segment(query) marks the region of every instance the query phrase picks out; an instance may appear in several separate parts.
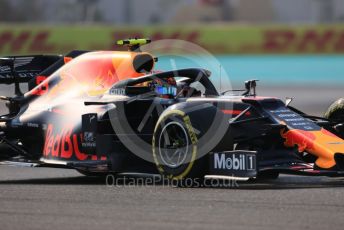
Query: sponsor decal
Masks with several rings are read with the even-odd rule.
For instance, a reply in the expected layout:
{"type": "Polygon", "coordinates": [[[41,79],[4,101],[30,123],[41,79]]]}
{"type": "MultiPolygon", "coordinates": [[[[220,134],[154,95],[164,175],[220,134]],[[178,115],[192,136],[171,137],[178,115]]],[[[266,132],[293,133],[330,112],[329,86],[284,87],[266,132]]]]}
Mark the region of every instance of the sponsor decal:
{"type": "Polygon", "coordinates": [[[82,134],[73,133],[73,125],[64,125],[61,130],[55,130],[53,124],[48,124],[46,132],[43,154],[44,157],[52,157],[57,158],[70,159],[74,157],[79,160],[87,160],[88,155],[80,151],[79,144],[82,139],[82,134]]]}
{"type": "Polygon", "coordinates": [[[95,141],[94,134],[93,132],[84,132],[84,141],[87,142],[94,142],[95,141]]]}
{"type": "MultiPolygon", "coordinates": [[[[19,67],[24,66],[30,63],[33,59],[33,57],[16,57],[14,63],[14,69],[15,69],[19,67]]],[[[10,66],[0,66],[0,72],[11,72],[11,70],[10,66]]]]}
{"type": "Polygon", "coordinates": [[[337,30],[333,28],[330,28],[323,31],[315,29],[310,29],[299,32],[293,29],[285,29],[267,30],[263,32],[263,36],[264,40],[263,45],[263,50],[267,52],[271,52],[282,53],[294,50],[294,52],[301,53],[313,52],[318,53],[331,51],[338,52],[343,52],[344,36],[344,30],[337,30]]]}
{"type": "Polygon", "coordinates": [[[93,113],[89,114],[86,114],[82,115],[82,121],[83,139],[81,144],[83,148],[84,151],[89,154],[93,152],[94,153],[95,152],[96,142],[97,122],[97,114],[93,113]]]}
{"type": "Polygon", "coordinates": [[[280,122],[280,123],[285,124],[292,129],[297,129],[307,131],[313,131],[320,130],[320,127],[310,120],[305,118],[289,109],[285,107],[280,107],[279,109],[275,110],[270,110],[269,113],[280,122]]]}
{"type": "MultiPolygon", "coordinates": [[[[269,26],[226,26],[213,28],[195,27],[187,27],[182,31],[177,27],[170,27],[166,29],[159,27],[151,27],[142,29],[126,27],[105,27],[97,28],[98,33],[94,33],[91,26],[76,30],[72,27],[67,26],[58,28],[40,28],[34,25],[26,26],[19,25],[13,26],[4,26],[0,27],[0,52],[11,54],[48,53],[66,53],[73,49],[86,50],[101,50],[114,49],[113,41],[133,37],[149,37],[154,41],[166,39],[170,39],[185,40],[203,47],[213,53],[259,54],[274,53],[287,54],[294,53],[298,54],[309,53],[344,53],[344,28],[342,25],[316,26],[278,26],[273,28],[269,26]],[[69,33],[71,39],[65,40],[57,39],[69,33]],[[226,34],[230,39],[224,43],[222,34],[226,34]],[[100,37],[99,33],[105,35],[100,37]],[[78,42],[83,39],[83,43],[78,42]]],[[[173,50],[174,45],[170,44],[161,50],[167,52],[173,50]]]]}
{"type": "MultiPolygon", "coordinates": [[[[19,78],[26,79],[30,79],[34,77],[38,74],[40,73],[38,71],[30,70],[30,72],[27,72],[23,73],[25,72],[20,73],[20,71],[18,74],[19,78]]],[[[1,74],[0,75],[0,79],[13,79],[13,78],[12,74],[8,73],[3,73],[1,74]]]]}
{"type": "Polygon", "coordinates": [[[26,126],[34,128],[39,128],[39,124],[35,123],[32,123],[30,122],[26,124],[28,125],[26,126]]]}
{"type": "Polygon", "coordinates": [[[84,136],[82,144],[82,147],[88,148],[86,147],[92,147],[92,148],[96,147],[96,140],[95,136],[93,132],[84,132],[84,136]]]}
{"type": "Polygon", "coordinates": [[[340,145],[344,144],[344,142],[329,142],[326,144],[335,145],[340,145]]]}
{"type": "Polygon", "coordinates": [[[232,151],[216,152],[210,155],[209,168],[209,175],[223,176],[240,177],[249,178],[256,177],[257,173],[257,161],[256,156],[257,152],[253,151],[238,150],[236,151],[232,151]]]}
{"type": "Polygon", "coordinates": [[[220,153],[216,153],[212,156],[214,156],[214,166],[213,164],[214,169],[229,170],[236,170],[240,171],[249,170],[254,170],[255,168],[255,155],[251,154],[234,154],[236,153],[230,154],[220,153]]]}
{"type": "Polygon", "coordinates": [[[51,32],[47,30],[41,30],[36,32],[29,30],[23,30],[19,32],[9,29],[0,33],[0,51],[4,51],[5,48],[8,48],[9,52],[14,53],[18,53],[24,51],[22,50],[27,50],[28,53],[43,52],[41,51],[49,52],[53,52],[55,49],[54,45],[48,43],[48,40],[51,34],[51,32]]]}
{"type": "Polygon", "coordinates": [[[125,89],[123,88],[111,88],[109,92],[110,95],[125,95],[125,89]]]}

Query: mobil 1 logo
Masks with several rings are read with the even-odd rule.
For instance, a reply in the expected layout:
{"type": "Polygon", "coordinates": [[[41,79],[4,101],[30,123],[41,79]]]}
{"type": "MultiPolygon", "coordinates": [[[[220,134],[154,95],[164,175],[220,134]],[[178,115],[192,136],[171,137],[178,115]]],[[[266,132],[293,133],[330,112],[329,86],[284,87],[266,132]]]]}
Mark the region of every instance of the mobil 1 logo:
{"type": "Polygon", "coordinates": [[[210,155],[210,166],[209,170],[211,174],[218,175],[224,175],[242,177],[255,177],[257,172],[257,168],[256,151],[226,151],[224,152],[215,152],[210,155]]]}

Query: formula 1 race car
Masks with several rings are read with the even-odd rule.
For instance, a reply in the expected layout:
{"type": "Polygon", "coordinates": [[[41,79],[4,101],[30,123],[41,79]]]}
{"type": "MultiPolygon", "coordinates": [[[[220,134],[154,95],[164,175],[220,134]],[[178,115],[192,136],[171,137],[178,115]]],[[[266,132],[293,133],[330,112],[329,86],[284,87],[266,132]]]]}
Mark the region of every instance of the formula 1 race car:
{"type": "Polygon", "coordinates": [[[0,154],[1,164],[75,169],[86,175],[96,175],[110,173],[139,173],[160,174],[170,179],[199,178],[241,179],[258,178],[277,178],[280,173],[320,176],[344,176],[344,133],[342,127],[343,119],[335,120],[307,115],[276,98],[256,96],[256,80],[247,80],[243,94],[235,96],[218,92],[210,80],[210,71],[199,68],[180,69],[162,72],[153,70],[157,58],[148,53],[140,51],[140,46],[150,42],[146,39],[129,39],[121,41],[117,44],[128,46],[129,51],[74,51],[64,56],[46,55],[5,57],[0,59],[0,84],[15,84],[15,97],[0,97],[6,103],[9,113],[0,117],[0,154]],[[20,83],[28,83],[28,93],[21,93],[20,83]]]}

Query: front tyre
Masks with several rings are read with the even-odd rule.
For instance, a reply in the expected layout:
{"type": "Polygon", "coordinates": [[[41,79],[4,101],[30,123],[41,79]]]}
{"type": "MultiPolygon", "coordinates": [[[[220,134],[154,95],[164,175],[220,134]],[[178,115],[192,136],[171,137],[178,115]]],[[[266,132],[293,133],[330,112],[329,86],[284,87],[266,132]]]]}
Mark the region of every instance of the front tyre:
{"type": "Polygon", "coordinates": [[[181,110],[171,110],[161,116],[156,125],[153,137],[152,144],[153,157],[157,168],[160,174],[172,180],[182,180],[186,178],[203,178],[205,174],[205,169],[206,157],[202,157],[198,160],[198,154],[197,147],[198,139],[191,123],[190,117],[181,110]]]}
{"type": "Polygon", "coordinates": [[[344,138],[344,98],[340,98],[331,104],[329,108],[327,110],[324,116],[324,117],[328,119],[335,124],[333,128],[336,134],[342,138],[344,138]]]}
{"type": "Polygon", "coordinates": [[[344,98],[340,98],[331,104],[329,108],[327,110],[324,116],[326,118],[332,121],[337,122],[343,122],[344,120],[344,98]]]}

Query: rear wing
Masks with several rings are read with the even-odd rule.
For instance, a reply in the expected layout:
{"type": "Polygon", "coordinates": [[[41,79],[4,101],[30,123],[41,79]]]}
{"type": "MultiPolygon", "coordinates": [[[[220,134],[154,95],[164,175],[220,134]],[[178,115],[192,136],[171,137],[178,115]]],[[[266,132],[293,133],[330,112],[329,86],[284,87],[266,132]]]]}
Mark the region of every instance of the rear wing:
{"type": "Polygon", "coordinates": [[[24,83],[28,82],[43,71],[64,57],[60,55],[32,55],[30,56],[12,56],[4,57],[0,58],[0,84],[12,84],[17,82],[20,83],[24,83]]]}
{"type": "Polygon", "coordinates": [[[14,84],[14,97],[0,96],[0,100],[7,101],[6,105],[9,109],[9,113],[7,118],[3,118],[2,120],[10,119],[14,115],[18,113],[22,105],[29,102],[29,101],[38,95],[30,94],[26,97],[22,92],[20,88],[21,83],[28,83],[28,91],[32,90],[57,70],[65,64],[74,58],[88,51],[80,51],[76,50],[72,51],[65,56],[59,55],[40,55],[18,56],[14,56],[0,57],[0,84],[14,84]]]}
{"type": "Polygon", "coordinates": [[[18,96],[24,95],[23,94],[20,89],[20,83],[28,83],[29,90],[31,90],[39,84],[41,83],[41,79],[49,77],[53,73],[60,68],[66,63],[72,59],[88,51],[73,50],[65,56],[61,55],[38,55],[20,56],[16,56],[0,57],[0,84],[15,84],[15,95],[18,96]],[[39,81],[37,81],[37,77],[41,77],[39,81]]]}

